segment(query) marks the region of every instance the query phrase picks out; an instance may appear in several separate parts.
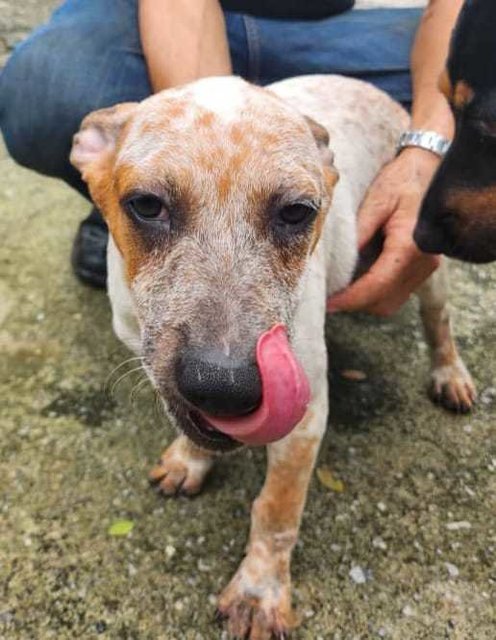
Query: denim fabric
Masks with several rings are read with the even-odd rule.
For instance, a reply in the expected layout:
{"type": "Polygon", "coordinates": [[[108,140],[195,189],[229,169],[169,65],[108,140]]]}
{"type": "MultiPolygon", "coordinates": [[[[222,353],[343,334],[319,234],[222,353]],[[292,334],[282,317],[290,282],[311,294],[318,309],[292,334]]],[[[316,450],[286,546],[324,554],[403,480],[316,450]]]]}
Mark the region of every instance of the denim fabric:
{"type": "MultiPolygon", "coordinates": [[[[8,149],[16,161],[39,172],[61,178],[87,196],[86,187],[68,161],[72,138],[84,116],[91,111],[121,102],[142,100],[150,94],[151,89],[139,38],[136,0],[66,0],[46,24],[35,31],[16,48],[0,76],[0,126],[8,149]]],[[[254,82],[264,84],[290,76],[312,73],[341,73],[369,80],[405,104],[411,100],[409,69],[409,54],[421,11],[417,9],[357,10],[319,21],[287,21],[264,19],[233,13],[226,13],[226,24],[234,72],[254,82]]]]}

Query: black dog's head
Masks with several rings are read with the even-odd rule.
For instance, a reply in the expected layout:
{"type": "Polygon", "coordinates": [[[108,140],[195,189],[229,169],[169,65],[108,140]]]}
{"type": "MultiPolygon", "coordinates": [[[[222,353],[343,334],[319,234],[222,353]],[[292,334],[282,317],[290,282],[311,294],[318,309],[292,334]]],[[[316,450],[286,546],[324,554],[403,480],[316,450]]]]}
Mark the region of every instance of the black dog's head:
{"type": "Polygon", "coordinates": [[[453,34],[446,72],[441,80],[441,86],[449,101],[455,117],[456,129],[454,140],[425,197],[415,233],[415,240],[421,250],[431,253],[442,253],[462,260],[481,263],[496,260],[496,0],[466,0],[453,34]]]}

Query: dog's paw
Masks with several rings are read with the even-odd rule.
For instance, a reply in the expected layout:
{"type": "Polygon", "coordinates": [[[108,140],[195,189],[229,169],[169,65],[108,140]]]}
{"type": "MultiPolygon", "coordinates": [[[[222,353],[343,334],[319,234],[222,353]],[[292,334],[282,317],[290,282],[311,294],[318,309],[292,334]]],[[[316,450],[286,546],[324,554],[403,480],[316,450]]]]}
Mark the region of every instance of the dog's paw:
{"type": "Polygon", "coordinates": [[[288,576],[287,580],[281,583],[278,578],[270,573],[270,568],[267,573],[259,572],[258,577],[252,576],[242,566],[219,598],[217,613],[217,619],[225,623],[229,636],[234,639],[267,640],[273,639],[281,640],[289,637],[289,633],[297,624],[297,618],[291,607],[290,582],[288,576]]]}
{"type": "Polygon", "coordinates": [[[156,466],[149,473],[150,482],[162,493],[169,496],[183,494],[191,496],[197,494],[201,489],[206,476],[213,465],[213,455],[208,452],[196,448],[186,437],[181,435],[165,450],[156,466]]]}
{"type": "Polygon", "coordinates": [[[457,359],[454,364],[441,366],[434,368],[431,374],[432,378],[430,394],[434,401],[449,410],[459,413],[468,413],[471,409],[476,400],[477,395],[475,386],[470,374],[461,359],[457,359]]]}

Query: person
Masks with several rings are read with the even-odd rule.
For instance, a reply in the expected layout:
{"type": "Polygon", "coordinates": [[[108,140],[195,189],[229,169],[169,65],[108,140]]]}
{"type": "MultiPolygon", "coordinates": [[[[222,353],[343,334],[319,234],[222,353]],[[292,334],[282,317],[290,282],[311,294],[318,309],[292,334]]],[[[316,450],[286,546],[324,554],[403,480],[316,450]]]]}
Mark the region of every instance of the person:
{"type": "MultiPolygon", "coordinates": [[[[446,100],[437,87],[447,53],[450,35],[463,0],[384,0],[382,4],[376,0],[343,0],[66,0],[46,24],[40,27],[15,49],[0,77],[0,125],[8,150],[17,162],[44,174],[60,177],[86,197],[89,191],[68,159],[72,137],[86,113],[121,102],[142,100],[154,92],[206,76],[235,73],[262,85],[295,75],[318,73],[339,73],[369,81],[411,109],[411,130],[429,130],[449,140],[453,132],[453,120],[446,100]]],[[[440,258],[420,253],[411,239],[421,201],[440,160],[437,154],[411,142],[381,171],[370,188],[359,212],[359,243],[364,248],[379,231],[384,237],[381,254],[369,270],[329,302],[330,311],[360,310],[381,315],[393,314],[437,267],[440,258]]],[[[105,286],[106,272],[105,256],[107,229],[98,211],[94,209],[80,225],[73,247],[72,262],[76,274],[90,285],[105,286]]]]}

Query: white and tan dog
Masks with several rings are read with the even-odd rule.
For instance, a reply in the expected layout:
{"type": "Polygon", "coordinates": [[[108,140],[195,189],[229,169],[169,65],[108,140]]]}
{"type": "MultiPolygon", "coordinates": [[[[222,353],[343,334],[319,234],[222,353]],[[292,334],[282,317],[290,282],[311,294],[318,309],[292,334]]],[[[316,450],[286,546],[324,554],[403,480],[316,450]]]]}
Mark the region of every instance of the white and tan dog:
{"type": "MultiPolygon", "coordinates": [[[[233,77],[207,79],[153,96],[139,104],[124,104],[88,115],[75,139],[71,159],[88,183],[92,197],[105,216],[112,234],[109,244],[109,288],[116,334],[139,355],[179,434],[151,474],[165,494],[196,494],[219,452],[245,444],[268,444],[268,469],[265,483],[253,506],[250,537],[244,561],[218,601],[232,636],[256,638],[282,637],[296,622],[291,606],[290,561],[313,467],[328,418],[327,359],[324,331],[327,298],[350,283],[357,263],[356,212],[367,188],[379,169],[393,157],[398,136],[407,126],[407,114],[387,96],[362,82],[330,76],[309,76],[280,82],[265,90],[233,77]]],[[[475,394],[471,379],[458,355],[450,331],[443,271],[433,276],[420,292],[421,312],[432,353],[434,393],[454,409],[469,409],[475,394]]]]}

